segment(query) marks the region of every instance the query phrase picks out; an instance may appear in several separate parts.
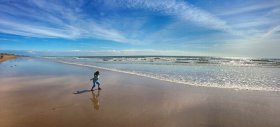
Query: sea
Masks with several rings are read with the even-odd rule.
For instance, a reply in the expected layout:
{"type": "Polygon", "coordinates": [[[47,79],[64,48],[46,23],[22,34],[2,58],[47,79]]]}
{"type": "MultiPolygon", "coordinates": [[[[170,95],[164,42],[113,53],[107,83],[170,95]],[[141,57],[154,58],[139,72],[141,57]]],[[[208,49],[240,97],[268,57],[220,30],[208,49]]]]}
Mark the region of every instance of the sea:
{"type": "Polygon", "coordinates": [[[280,91],[280,59],[262,58],[251,58],[219,57],[197,56],[73,56],[61,57],[54,56],[50,57],[43,57],[47,59],[66,64],[96,68],[141,76],[152,78],[165,81],[178,83],[184,85],[189,85],[205,87],[228,88],[238,90],[251,90],[274,91],[280,91]]]}

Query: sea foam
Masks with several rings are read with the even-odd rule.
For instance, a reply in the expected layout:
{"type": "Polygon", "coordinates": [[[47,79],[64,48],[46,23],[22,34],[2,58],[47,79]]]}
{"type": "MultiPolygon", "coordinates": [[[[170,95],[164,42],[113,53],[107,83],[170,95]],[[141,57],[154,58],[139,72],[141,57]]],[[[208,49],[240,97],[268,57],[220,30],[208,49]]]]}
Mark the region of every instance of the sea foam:
{"type": "Polygon", "coordinates": [[[279,91],[280,91],[280,80],[277,78],[280,73],[280,69],[277,64],[277,60],[273,62],[270,62],[274,60],[268,60],[234,59],[224,58],[226,59],[218,58],[204,58],[202,61],[200,57],[187,58],[169,57],[109,57],[55,57],[51,58],[47,58],[58,62],[72,65],[81,66],[102,69],[117,72],[152,78],[154,79],[171,82],[188,85],[205,87],[226,88],[245,90],[279,91]],[[187,63],[176,63],[176,61],[184,61],[187,63]],[[267,63],[263,66],[260,66],[259,62],[260,63],[267,63]],[[250,63],[252,60],[254,64],[250,63]]]}

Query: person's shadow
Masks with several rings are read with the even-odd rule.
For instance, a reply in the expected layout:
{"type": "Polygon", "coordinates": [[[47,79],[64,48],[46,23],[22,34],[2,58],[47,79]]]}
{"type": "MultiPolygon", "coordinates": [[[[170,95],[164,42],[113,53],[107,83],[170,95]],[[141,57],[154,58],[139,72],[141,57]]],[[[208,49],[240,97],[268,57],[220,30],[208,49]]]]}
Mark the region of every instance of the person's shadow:
{"type": "Polygon", "coordinates": [[[92,95],[92,99],[91,97],[90,99],[92,102],[95,110],[99,110],[100,106],[98,98],[99,98],[100,94],[100,91],[102,90],[97,90],[97,94],[96,95],[95,91],[91,91],[92,95]]]}
{"type": "Polygon", "coordinates": [[[80,94],[88,92],[91,92],[91,90],[79,90],[73,93],[74,94],[80,94]]]}

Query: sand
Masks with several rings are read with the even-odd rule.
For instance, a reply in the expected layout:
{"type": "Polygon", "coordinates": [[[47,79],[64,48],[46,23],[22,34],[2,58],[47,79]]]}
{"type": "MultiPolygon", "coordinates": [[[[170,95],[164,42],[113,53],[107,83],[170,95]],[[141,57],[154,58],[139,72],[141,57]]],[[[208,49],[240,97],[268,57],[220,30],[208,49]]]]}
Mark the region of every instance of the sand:
{"type": "Polygon", "coordinates": [[[18,56],[10,54],[0,54],[0,62],[3,62],[7,60],[14,59],[18,56]]]}
{"type": "Polygon", "coordinates": [[[0,64],[0,127],[52,127],[56,126],[63,127],[78,127],[83,126],[106,127],[184,127],[188,126],[197,127],[280,127],[280,92],[275,92],[255,91],[197,87],[161,81],[144,77],[103,70],[98,69],[101,72],[100,79],[102,90],[89,91],[91,84],[89,80],[96,69],[62,64],[48,61],[29,58],[14,59],[0,64]],[[16,64],[16,68],[8,66],[16,64]]]}

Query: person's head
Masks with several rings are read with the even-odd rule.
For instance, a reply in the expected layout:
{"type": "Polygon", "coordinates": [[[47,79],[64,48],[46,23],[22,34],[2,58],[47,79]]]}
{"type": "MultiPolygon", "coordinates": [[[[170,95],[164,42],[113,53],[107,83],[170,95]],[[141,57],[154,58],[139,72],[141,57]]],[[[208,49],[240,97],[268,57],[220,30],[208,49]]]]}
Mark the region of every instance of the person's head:
{"type": "Polygon", "coordinates": [[[99,75],[99,71],[97,71],[93,74],[95,75],[99,75]]]}

